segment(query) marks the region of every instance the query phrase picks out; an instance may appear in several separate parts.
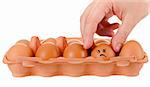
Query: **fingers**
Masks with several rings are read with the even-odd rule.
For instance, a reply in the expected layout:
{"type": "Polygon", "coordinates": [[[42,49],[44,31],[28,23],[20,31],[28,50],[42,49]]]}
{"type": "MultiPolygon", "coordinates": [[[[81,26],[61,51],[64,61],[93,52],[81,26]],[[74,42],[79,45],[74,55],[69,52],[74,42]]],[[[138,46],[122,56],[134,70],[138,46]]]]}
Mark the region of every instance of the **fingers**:
{"type": "Polygon", "coordinates": [[[126,40],[128,36],[134,27],[136,23],[136,22],[132,20],[134,18],[130,16],[126,16],[123,21],[123,23],[119,28],[116,34],[113,36],[112,41],[112,46],[114,50],[114,51],[119,52],[121,47],[122,47],[123,44],[126,40]]]}
{"type": "Polygon", "coordinates": [[[114,24],[110,24],[106,26],[105,26],[101,24],[99,24],[97,29],[96,33],[101,36],[107,36],[111,37],[114,36],[114,31],[112,31],[116,29],[120,26],[119,25],[118,23],[112,23],[114,24]]]}
{"type": "Polygon", "coordinates": [[[85,49],[87,49],[91,47],[93,43],[93,36],[97,29],[97,26],[102,19],[104,18],[105,12],[103,8],[105,7],[103,6],[97,6],[97,2],[96,4],[94,4],[92,8],[91,9],[91,10],[88,15],[85,19],[87,19],[82,23],[84,24],[84,28],[82,30],[82,34],[84,46],[85,49]]]}
{"type": "Polygon", "coordinates": [[[88,16],[90,12],[93,5],[93,3],[91,3],[85,10],[81,16],[80,21],[81,25],[80,23],[81,34],[83,35],[85,23],[86,19],[88,16]]]}
{"type": "Polygon", "coordinates": [[[114,30],[118,28],[119,28],[119,23],[113,23],[112,25],[111,23],[109,27],[108,25],[108,29],[114,30]]]}

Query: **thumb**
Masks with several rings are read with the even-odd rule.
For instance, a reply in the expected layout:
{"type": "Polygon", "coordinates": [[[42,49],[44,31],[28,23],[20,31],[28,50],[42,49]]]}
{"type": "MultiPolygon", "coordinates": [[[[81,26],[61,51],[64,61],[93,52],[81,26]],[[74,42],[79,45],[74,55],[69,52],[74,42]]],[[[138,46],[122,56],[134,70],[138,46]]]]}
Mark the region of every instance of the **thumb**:
{"type": "Polygon", "coordinates": [[[123,44],[126,40],[128,36],[136,24],[136,22],[132,20],[136,20],[132,18],[134,17],[128,16],[126,16],[123,20],[122,24],[119,28],[116,34],[113,36],[112,41],[112,46],[115,52],[119,52],[123,44]]]}

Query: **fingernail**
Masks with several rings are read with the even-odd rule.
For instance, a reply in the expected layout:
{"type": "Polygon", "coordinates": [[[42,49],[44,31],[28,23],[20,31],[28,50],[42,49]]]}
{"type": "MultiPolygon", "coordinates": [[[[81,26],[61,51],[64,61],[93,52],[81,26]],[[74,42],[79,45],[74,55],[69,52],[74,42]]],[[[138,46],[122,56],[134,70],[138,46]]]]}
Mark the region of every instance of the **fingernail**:
{"type": "Polygon", "coordinates": [[[116,52],[119,52],[121,47],[123,46],[120,44],[119,43],[116,47],[116,52]]]}

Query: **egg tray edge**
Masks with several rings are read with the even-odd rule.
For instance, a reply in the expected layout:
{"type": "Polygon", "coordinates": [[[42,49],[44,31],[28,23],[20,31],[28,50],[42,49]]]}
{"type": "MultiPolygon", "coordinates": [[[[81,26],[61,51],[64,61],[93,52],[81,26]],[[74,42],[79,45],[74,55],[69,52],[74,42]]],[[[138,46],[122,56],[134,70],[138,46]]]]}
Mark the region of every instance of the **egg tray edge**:
{"type": "Polygon", "coordinates": [[[110,60],[109,61],[99,60],[101,59],[90,57],[84,58],[78,59],[80,58],[65,58],[61,57],[57,58],[51,58],[51,59],[47,61],[43,61],[36,57],[16,57],[16,60],[14,61],[9,61],[6,56],[4,57],[3,62],[6,64],[8,64],[9,68],[14,76],[17,77],[32,76],[36,75],[37,76],[49,76],[47,77],[59,75],[76,76],[92,75],[95,76],[107,76],[116,75],[133,76],[137,76],[139,73],[144,63],[148,62],[148,59],[146,53],[143,59],[141,60],[137,60],[137,58],[133,57],[119,57],[121,56],[110,58],[110,60]]]}

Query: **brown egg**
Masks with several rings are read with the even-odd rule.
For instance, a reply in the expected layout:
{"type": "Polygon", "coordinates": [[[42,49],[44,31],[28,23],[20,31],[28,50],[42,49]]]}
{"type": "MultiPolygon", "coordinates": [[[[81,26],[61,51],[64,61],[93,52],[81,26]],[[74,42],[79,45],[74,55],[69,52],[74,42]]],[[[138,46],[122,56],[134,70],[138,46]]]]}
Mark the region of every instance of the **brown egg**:
{"type": "Polygon", "coordinates": [[[27,40],[23,39],[18,41],[17,40],[16,44],[22,44],[23,46],[23,44],[27,46],[29,46],[29,43],[31,43],[27,40]]]}
{"type": "Polygon", "coordinates": [[[91,53],[91,56],[97,58],[102,58],[104,60],[109,60],[110,58],[115,56],[115,52],[113,50],[110,45],[106,44],[100,44],[94,48],[91,53]]]}
{"type": "Polygon", "coordinates": [[[56,40],[53,38],[49,38],[45,40],[41,43],[43,44],[50,43],[51,44],[55,44],[56,46],[56,40]]]}
{"type": "Polygon", "coordinates": [[[64,50],[67,46],[67,41],[65,37],[59,36],[61,37],[56,38],[56,44],[59,48],[62,54],[63,54],[64,50]]]}
{"type": "Polygon", "coordinates": [[[17,42],[14,46],[9,49],[6,55],[9,60],[17,60],[15,59],[19,56],[28,57],[32,57],[34,55],[31,48],[29,46],[29,41],[25,40],[21,40],[17,42]]]}
{"type": "Polygon", "coordinates": [[[96,39],[98,40],[94,40],[95,45],[97,46],[101,44],[110,44],[110,41],[108,40],[100,39],[96,39]]]}
{"type": "Polygon", "coordinates": [[[41,42],[38,37],[34,36],[31,38],[30,44],[29,45],[32,50],[33,50],[34,54],[35,54],[38,48],[40,47],[41,43],[41,42]]]}
{"type": "Polygon", "coordinates": [[[129,57],[133,57],[133,56],[137,58],[137,59],[141,59],[144,58],[144,52],[141,46],[137,41],[132,40],[130,41],[129,41],[125,44],[124,45],[121,50],[120,55],[119,53],[120,56],[129,57]]]}
{"type": "Polygon", "coordinates": [[[83,48],[83,44],[82,46],[81,43],[77,41],[73,41],[70,43],[69,44],[65,49],[63,55],[65,58],[84,58],[88,56],[87,50],[83,48]]]}
{"type": "Polygon", "coordinates": [[[42,58],[42,60],[47,60],[51,58],[56,58],[60,56],[60,51],[58,47],[57,48],[55,41],[56,43],[55,39],[50,38],[48,39],[42,43],[42,44],[38,49],[36,53],[36,57],[42,58]]]}
{"type": "Polygon", "coordinates": [[[92,49],[93,49],[97,46],[101,44],[110,44],[110,41],[109,40],[99,39],[95,39],[91,48],[92,49]]]}

